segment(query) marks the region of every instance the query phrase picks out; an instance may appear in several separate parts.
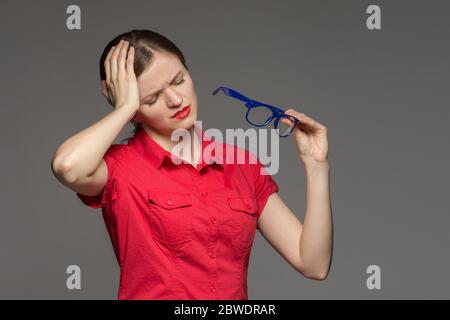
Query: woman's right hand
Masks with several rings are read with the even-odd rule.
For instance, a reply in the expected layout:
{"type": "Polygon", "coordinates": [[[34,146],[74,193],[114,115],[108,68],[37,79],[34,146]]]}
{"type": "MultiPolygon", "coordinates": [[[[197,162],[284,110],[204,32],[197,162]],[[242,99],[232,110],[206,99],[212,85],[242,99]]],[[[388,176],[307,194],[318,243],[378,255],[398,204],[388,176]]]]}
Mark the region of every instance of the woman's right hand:
{"type": "Polygon", "coordinates": [[[134,47],[129,47],[129,43],[127,41],[121,40],[117,46],[113,46],[108,53],[104,63],[106,78],[106,86],[108,97],[108,102],[117,109],[124,107],[129,107],[136,111],[139,109],[140,105],[139,93],[137,80],[134,71],[134,47]]]}

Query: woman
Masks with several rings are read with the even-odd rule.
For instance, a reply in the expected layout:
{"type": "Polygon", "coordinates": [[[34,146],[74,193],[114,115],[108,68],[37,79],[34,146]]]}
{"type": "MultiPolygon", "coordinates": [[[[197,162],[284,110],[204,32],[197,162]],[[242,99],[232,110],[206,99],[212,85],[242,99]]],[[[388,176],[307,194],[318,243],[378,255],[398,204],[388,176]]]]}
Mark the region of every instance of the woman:
{"type": "Polygon", "coordinates": [[[177,129],[187,129],[191,134],[192,150],[205,150],[212,142],[216,148],[225,145],[204,138],[202,130],[194,129],[198,106],[196,92],[182,53],[172,42],[158,33],[147,30],[132,30],[113,39],[105,49],[100,62],[102,93],[115,110],[93,125],[66,140],[56,151],[52,163],[52,169],[58,180],[75,192],[84,203],[93,208],[102,208],[103,216],[121,271],[118,299],[247,299],[247,268],[256,228],[290,265],[307,278],[321,280],[326,278],[331,264],[332,248],[332,221],[329,191],[327,151],[327,128],[309,117],[292,109],[285,112],[299,119],[300,123],[293,133],[307,175],[307,210],[303,225],[277,194],[278,186],[270,175],[261,174],[262,163],[240,165],[224,163],[213,157],[207,161],[194,152],[179,157],[181,163],[175,164],[172,149],[177,142],[171,140],[171,133],[177,129]],[[129,120],[133,122],[136,131],[126,144],[112,144],[129,120]]]}

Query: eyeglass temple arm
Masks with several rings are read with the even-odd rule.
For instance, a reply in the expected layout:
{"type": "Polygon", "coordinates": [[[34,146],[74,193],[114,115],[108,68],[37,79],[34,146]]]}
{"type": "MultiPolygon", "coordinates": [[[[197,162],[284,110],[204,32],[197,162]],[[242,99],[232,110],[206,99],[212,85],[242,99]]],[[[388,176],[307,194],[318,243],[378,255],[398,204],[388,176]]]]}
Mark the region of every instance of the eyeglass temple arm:
{"type": "Polygon", "coordinates": [[[219,90],[222,90],[225,94],[242,101],[245,102],[245,107],[249,108],[254,105],[258,105],[265,106],[269,107],[272,111],[277,113],[280,114],[284,114],[285,111],[282,109],[268,104],[251,99],[247,97],[233,89],[225,87],[218,87],[213,93],[214,96],[219,90]]]}
{"type": "Polygon", "coordinates": [[[248,108],[249,107],[255,103],[257,103],[257,101],[255,101],[247,97],[240,93],[235,90],[225,87],[220,87],[215,90],[214,89],[213,95],[214,95],[220,90],[221,90],[227,95],[239,100],[243,102],[245,102],[245,106],[248,108]]]}

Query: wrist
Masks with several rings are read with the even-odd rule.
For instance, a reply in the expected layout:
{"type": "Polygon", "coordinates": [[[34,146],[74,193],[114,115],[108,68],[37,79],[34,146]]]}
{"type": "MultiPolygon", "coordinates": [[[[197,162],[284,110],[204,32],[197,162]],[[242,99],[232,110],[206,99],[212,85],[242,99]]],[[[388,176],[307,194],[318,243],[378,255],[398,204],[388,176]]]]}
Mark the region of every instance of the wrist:
{"type": "Polygon", "coordinates": [[[129,104],[123,104],[119,105],[116,105],[115,108],[118,109],[126,109],[132,111],[137,111],[139,108],[139,106],[136,107],[136,106],[129,104]]]}
{"type": "Polygon", "coordinates": [[[319,161],[312,158],[306,157],[301,157],[301,159],[306,169],[329,169],[330,166],[329,165],[328,159],[322,160],[324,161],[319,161]]]}
{"type": "Polygon", "coordinates": [[[131,121],[134,117],[138,109],[135,108],[135,107],[128,105],[122,105],[120,106],[116,106],[116,111],[123,114],[123,113],[127,115],[128,121],[131,121]]]}

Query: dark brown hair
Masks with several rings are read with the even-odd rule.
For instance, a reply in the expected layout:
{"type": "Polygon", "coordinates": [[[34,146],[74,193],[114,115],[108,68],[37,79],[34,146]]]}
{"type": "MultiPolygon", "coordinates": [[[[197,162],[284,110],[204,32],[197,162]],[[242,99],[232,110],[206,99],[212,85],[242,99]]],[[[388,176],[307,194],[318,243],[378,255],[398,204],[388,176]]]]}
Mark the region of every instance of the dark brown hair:
{"type": "MultiPolygon", "coordinates": [[[[152,50],[168,53],[175,55],[187,70],[189,70],[186,63],[184,55],[178,47],[171,41],[159,33],[149,30],[132,30],[121,34],[117,36],[108,43],[103,52],[100,59],[100,80],[106,80],[106,75],[104,66],[104,62],[108,53],[113,46],[115,46],[123,39],[129,42],[129,45],[134,47],[135,51],[134,64],[134,71],[137,79],[141,75],[148,66],[152,60],[153,56],[152,50]]],[[[132,135],[122,140],[122,142],[131,138],[139,128],[139,123],[132,121],[134,128],[132,135]]]]}

